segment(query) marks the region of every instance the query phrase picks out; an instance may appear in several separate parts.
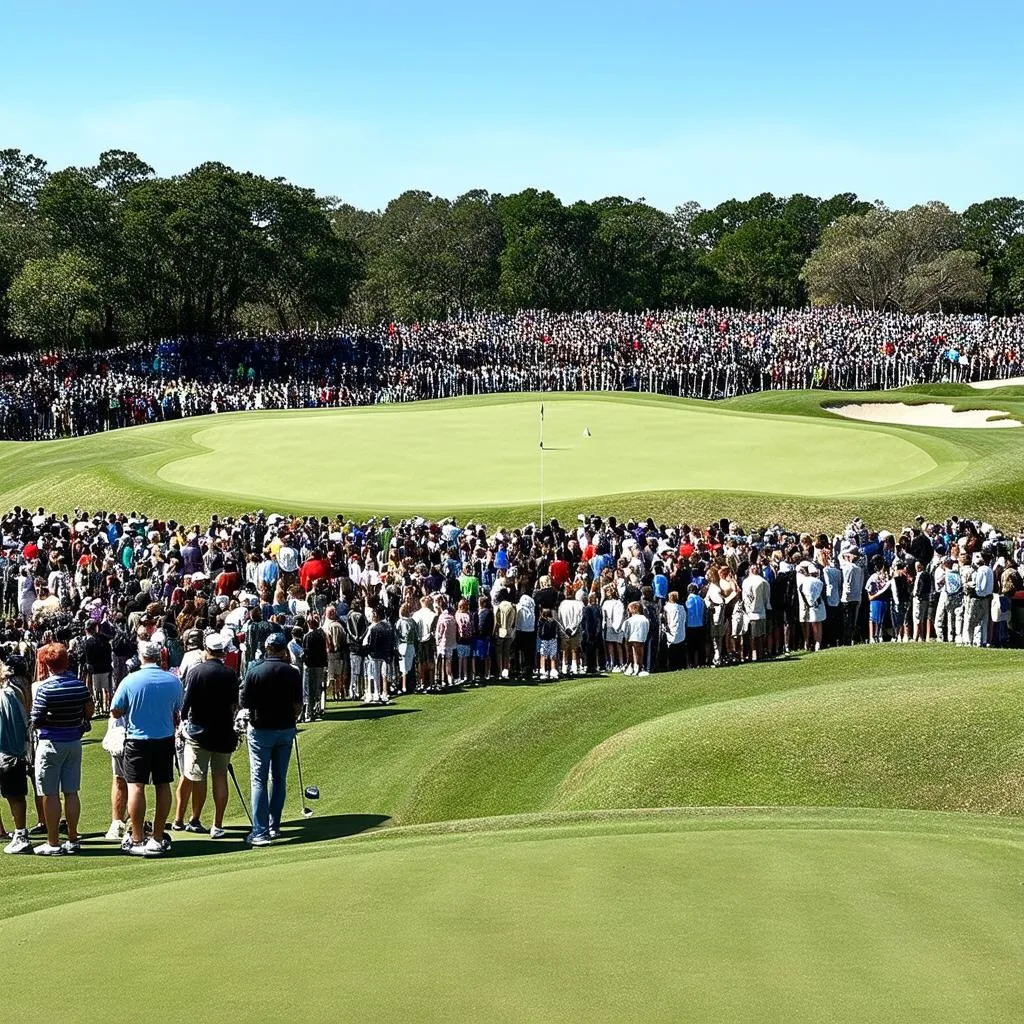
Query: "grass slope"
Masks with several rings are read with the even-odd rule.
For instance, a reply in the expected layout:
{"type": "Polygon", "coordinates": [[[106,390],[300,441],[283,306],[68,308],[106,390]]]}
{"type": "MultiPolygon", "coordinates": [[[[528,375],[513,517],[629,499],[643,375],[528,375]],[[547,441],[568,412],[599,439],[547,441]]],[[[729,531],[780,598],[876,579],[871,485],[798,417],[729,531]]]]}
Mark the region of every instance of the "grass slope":
{"type": "MultiPolygon", "coordinates": [[[[5,940],[28,962],[45,962],[58,931],[116,955],[131,934],[131,974],[145,982],[147,1020],[180,1020],[181,979],[166,967],[185,949],[201,1000],[192,1014],[205,1020],[241,998],[253,1019],[322,1018],[343,1006],[346,1019],[374,1020],[818,1022],[1016,1021],[1023,989],[1018,969],[1024,918],[1020,838],[967,818],[942,835],[889,816],[791,817],[766,830],[738,817],[662,815],[537,827],[527,831],[415,836],[335,846],[327,857],[284,862],[265,851],[253,852],[248,869],[150,886],[142,916],[136,893],[122,891],[6,921],[5,940]]],[[[109,975],[89,956],[65,958],[60,977],[73,1017],[82,1021],[108,1019],[112,1007],[109,975]]],[[[38,979],[23,970],[8,976],[4,1003],[16,1019],[38,1009],[38,979]]],[[[164,865],[135,864],[133,871],[153,874],[164,865]]]]}
{"type": "MultiPolygon", "coordinates": [[[[918,429],[843,421],[824,407],[851,400],[848,394],[824,392],[771,392],[715,403],[633,394],[532,395],[490,396],[350,410],[271,412],[205,417],[56,442],[0,444],[0,504],[140,508],[188,519],[216,510],[245,511],[261,504],[300,512],[454,512],[495,522],[528,521],[539,514],[538,403],[546,403],[546,512],[570,517],[586,503],[595,511],[704,519],[730,513],[756,521],[774,520],[834,528],[856,511],[892,524],[914,514],[945,515],[953,504],[1014,526],[1024,514],[1024,450],[1016,431],[918,429]],[[610,482],[597,470],[606,465],[621,467],[611,481],[622,493],[605,493],[610,482]],[[590,426],[594,437],[582,438],[583,425],[590,426]]],[[[1024,390],[1011,388],[981,393],[966,386],[938,385],[927,388],[856,396],[857,401],[949,401],[959,408],[993,408],[1024,417],[1024,390]]]]}

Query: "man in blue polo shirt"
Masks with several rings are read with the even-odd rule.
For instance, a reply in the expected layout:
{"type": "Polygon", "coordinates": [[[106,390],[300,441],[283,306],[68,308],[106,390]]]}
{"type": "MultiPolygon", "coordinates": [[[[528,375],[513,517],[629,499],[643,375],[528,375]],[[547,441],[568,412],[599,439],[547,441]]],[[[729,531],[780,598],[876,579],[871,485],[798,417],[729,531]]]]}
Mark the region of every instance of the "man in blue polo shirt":
{"type": "Polygon", "coordinates": [[[40,649],[38,657],[41,665],[50,674],[39,684],[33,701],[31,716],[33,726],[40,731],[36,749],[35,772],[37,791],[44,801],[44,813],[47,830],[47,842],[35,848],[35,853],[47,856],[78,853],[80,847],[78,826],[81,810],[79,795],[81,779],[82,739],[94,712],[93,701],[85,684],[69,670],[68,650],[63,644],[50,644],[40,649]],[[64,796],[64,815],[68,828],[68,840],[62,845],[59,838],[62,791],[64,796]]]}
{"type": "Polygon", "coordinates": [[[112,701],[111,716],[125,719],[127,729],[123,757],[124,777],[128,787],[128,810],[131,826],[122,848],[134,856],[156,857],[170,849],[169,836],[165,838],[165,828],[171,805],[171,784],[173,780],[174,735],[179,722],[183,696],[181,685],[177,677],[159,667],[162,649],[160,643],[147,641],[139,644],[140,667],[122,680],[112,701]],[[152,781],[155,791],[152,837],[147,842],[144,832],[146,805],[146,786],[152,781]]]}

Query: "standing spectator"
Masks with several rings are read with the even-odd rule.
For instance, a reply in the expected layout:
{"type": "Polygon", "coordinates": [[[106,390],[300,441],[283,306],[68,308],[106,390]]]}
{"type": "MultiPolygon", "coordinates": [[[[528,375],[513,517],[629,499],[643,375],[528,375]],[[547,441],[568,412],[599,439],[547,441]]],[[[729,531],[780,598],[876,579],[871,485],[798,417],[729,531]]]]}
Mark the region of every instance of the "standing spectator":
{"type": "Polygon", "coordinates": [[[323,701],[328,663],[327,638],[316,615],[311,615],[308,621],[309,628],[302,639],[303,669],[304,721],[313,721],[321,717],[323,709],[323,701]]]}
{"type": "Polygon", "coordinates": [[[112,702],[111,716],[126,719],[126,733],[123,758],[124,775],[128,788],[128,811],[131,828],[122,845],[126,852],[136,856],[155,857],[170,851],[170,837],[164,835],[171,804],[171,788],[175,751],[174,736],[181,717],[182,692],[179,678],[160,668],[163,647],[156,641],[147,641],[139,644],[140,667],[126,676],[119,685],[112,702]],[[145,839],[146,787],[151,781],[154,787],[153,833],[150,839],[145,839]]]}
{"type": "Polygon", "coordinates": [[[39,651],[39,661],[47,674],[36,690],[32,705],[31,720],[38,733],[35,760],[36,787],[44,802],[47,842],[35,848],[36,853],[46,856],[78,853],[80,849],[78,826],[81,810],[79,794],[81,781],[82,737],[89,727],[94,710],[93,701],[84,683],[70,671],[67,648],[62,644],[50,644],[39,651]],[[62,845],[59,838],[62,792],[64,799],[64,818],[67,822],[68,838],[62,845]]]}
{"type": "Polygon", "coordinates": [[[302,679],[298,671],[288,663],[286,636],[275,632],[266,639],[264,659],[248,668],[240,693],[240,705],[250,713],[247,737],[251,770],[251,793],[253,830],[246,838],[247,844],[256,847],[267,846],[280,835],[281,820],[286,794],[286,777],[292,749],[296,736],[296,723],[302,708],[302,679]]]}
{"type": "Polygon", "coordinates": [[[95,707],[98,713],[105,716],[109,713],[112,689],[113,655],[110,640],[100,633],[98,625],[95,621],[89,621],[86,626],[86,636],[83,649],[83,659],[95,707]]]}
{"type": "Polygon", "coordinates": [[[864,588],[864,578],[863,569],[858,562],[859,550],[855,547],[851,547],[843,553],[841,566],[842,584],[840,603],[842,614],[842,644],[850,645],[856,642],[858,616],[862,593],[864,588]]]}
{"type": "Polygon", "coordinates": [[[367,659],[367,681],[363,704],[378,704],[389,705],[389,684],[390,668],[396,652],[396,635],[390,621],[375,608],[370,610],[370,625],[364,641],[367,659]]]}
{"type": "Polygon", "coordinates": [[[214,820],[209,832],[211,839],[224,838],[223,820],[228,800],[228,774],[231,756],[238,744],[233,722],[238,705],[239,675],[223,663],[227,642],[221,634],[211,633],[205,640],[205,659],[190,670],[181,710],[181,729],[184,735],[183,771],[178,785],[176,814],[172,829],[199,833],[204,831],[201,818],[207,795],[207,779],[212,776],[214,820]],[[184,821],[185,809],[191,797],[192,813],[189,823],[184,821]]]}
{"type": "Polygon", "coordinates": [[[8,854],[27,853],[33,851],[27,828],[28,759],[29,741],[28,727],[29,719],[26,694],[17,684],[17,678],[4,665],[0,665],[0,796],[7,801],[13,820],[14,831],[3,851],[8,854]]]}
{"type": "Polygon", "coordinates": [[[686,610],[684,605],[680,603],[680,594],[676,591],[670,591],[667,596],[667,600],[663,610],[664,632],[667,648],[667,665],[669,672],[686,668],[686,610]]]}

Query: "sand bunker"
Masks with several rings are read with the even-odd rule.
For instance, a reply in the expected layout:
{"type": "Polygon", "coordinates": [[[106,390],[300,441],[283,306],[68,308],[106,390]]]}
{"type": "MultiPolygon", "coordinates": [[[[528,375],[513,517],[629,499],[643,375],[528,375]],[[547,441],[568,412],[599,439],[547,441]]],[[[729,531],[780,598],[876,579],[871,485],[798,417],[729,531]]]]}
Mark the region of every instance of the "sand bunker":
{"type": "Polygon", "coordinates": [[[1012,378],[971,382],[969,386],[976,389],[983,390],[987,390],[1002,387],[1020,386],[1024,385],[1024,377],[1014,377],[1012,378]]]}
{"type": "Polygon", "coordinates": [[[910,405],[903,403],[861,403],[832,407],[828,410],[846,418],[871,422],[923,427],[960,428],[1003,428],[1020,427],[1020,422],[1013,419],[989,419],[1005,414],[997,410],[969,410],[955,413],[951,405],[940,403],[932,403],[920,405],[910,405]]]}

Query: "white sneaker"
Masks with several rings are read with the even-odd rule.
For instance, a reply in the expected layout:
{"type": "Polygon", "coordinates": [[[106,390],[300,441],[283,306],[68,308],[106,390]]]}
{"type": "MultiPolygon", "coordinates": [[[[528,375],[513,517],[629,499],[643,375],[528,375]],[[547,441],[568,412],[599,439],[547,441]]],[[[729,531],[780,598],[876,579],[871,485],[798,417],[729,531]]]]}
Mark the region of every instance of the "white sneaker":
{"type": "Polygon", "coordinates": [[[65,851],[61,845],[52,845],[47,842],[34,848],[34,853],[38,855],[47,856],[63,856],[65,851]]]}
{"type": "Polygon", "coordinates": [[[81,848],[79,840],[71,841],[70,839],[64,841],[61,847],[65,855],[74,855],[79,853],[81,848]]]}
{"type": "Polygon", "coordinates": [[[649,677],[650,673],[646,670],[642,670],[636,674],[640,677],[649,677]]]}
{"type": "Polygon", "coordinates": [[[124,821],[113,821],[104,837],[106,841],[116,842],[120,842],[124,835],[126,827],[124,821]]]}
{"type": "Polygon", "coordinates": [[[165,852],[160,842],[151,837],[142,843],[134,843],[129,851],[130,855],[150,858],[162,856],[165,852]]]}
{"type": "Polygon", "coordinates": [[[624,675],[634,675],[634,667],[631,663],[622,670],[624,675]]]}
{"type": "Polygon", "coordinates": [[[212,825],[209,831],[210,839],[221,839],[227,835],[226,831],[224,828],[212,825]]]}
{"type": "Polygon", "coordinates": [[[509,679],[509,670],[506,668],[501,671],[501,678],[506,680],[509,679]]]}
{"type": "Polygon", "coordinates": [[[619,665],[613,665],[611,669],[611,673],[623,673],[623,668],[619,665]]]}
{"type": "Polygon", "coordinates": [[[549,673],[549,679],[553,680],[557,680],[559,678],[559,674],[556,669],[552,668],[549,673]]]}
{"type": "Polygon", "coordinates": [[[10,842],[4,848],[4,854],[18,854],[31,852],[33,847],[30,841],[26,830],[16,830],[10,842]]]}

